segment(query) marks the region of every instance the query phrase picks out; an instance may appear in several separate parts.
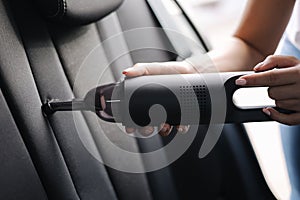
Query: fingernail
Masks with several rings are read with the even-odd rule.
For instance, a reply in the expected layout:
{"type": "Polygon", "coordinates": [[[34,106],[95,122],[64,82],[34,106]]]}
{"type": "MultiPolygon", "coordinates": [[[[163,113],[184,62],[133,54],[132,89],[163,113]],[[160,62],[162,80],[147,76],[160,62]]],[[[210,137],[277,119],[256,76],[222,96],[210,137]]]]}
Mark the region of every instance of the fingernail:
{"type": "Polygon", "coordinates": [[[266,115],[271,116],[271,112],[266,108],[264,108],[263,111],[266,115]]]}
{"type": "Polygon", "coordinates": [[[122,71],[124,72],[121,72],[125,75],[129,73],[127,72],[130,72],[132,69],[133,68],[128,68],[122,71]]]}
{"type": "Polygon", "coordinates": [[[125,129],[127,133],[133,133],[135,130],[136,129],[132,128],[126,127],[125,129]]]}
{"type": "Polygon", "coordinates": [[[167,127],[162,127],[161,132],[167,132],[167,127]]]}
{"type": "Polygon", "coordinates": [[[164,132],[168,131],[169,126],[166,124],[161,124],[160,127],[160,132],[164,132]]]}
{"type": "Polygon", "coordinates": [[[145,127],[144,133],[148,135],[148,134],[152,134],[153,130],[154,131],[152,127],[147,127],[146,129],[145,127]]]}
{"type": "Polygon", "coordinates": [[[178,130],[178,132],[183,132],[184,131],[182,127],[179,127],[178,130]]]}
{"type": "Polygon", "coordinates": [[[158,133],[162,136],[168,136],[169,135],[169,131],[164,131],[166,132],[161,131],[158,133]]]}
{"type": "Polygon", "coordinates": [[[260,63],[256,65],[253,69],[255,71],[259,70],[261,68],[262,64],[263,63],[260,63]]]}
{"type": "Polygon", "coordinates": [[[241,78],[239,80],[238,78],[235,82],[236,85],[246,85],[247,81],[245,79],[241,78]]]}
{"type": "Polygon", "coordinates": [[[161,130],[159,132],[160,135],[163,136],[168,136],[170,131],[170,126],[167,124],[162,124],[161,126],[161,130]]]}

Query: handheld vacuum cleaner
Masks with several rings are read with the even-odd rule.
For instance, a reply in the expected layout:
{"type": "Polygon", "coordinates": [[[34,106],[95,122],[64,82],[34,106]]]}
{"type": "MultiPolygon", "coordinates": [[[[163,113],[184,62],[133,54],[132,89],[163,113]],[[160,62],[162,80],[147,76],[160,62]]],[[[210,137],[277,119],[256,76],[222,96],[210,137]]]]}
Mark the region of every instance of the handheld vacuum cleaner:
{"type": "MultiPolygon", "coordinates": [[[[236,90],[242,87],[235,84],[235,80],[249,72],[227,72],[223,73],[184,74],[183,74],[167,75],[153,75],[130,78],[126,77],[123,81],[99,86],[90,90],[83,99],[74,99],[69,101],[49,100],[42,105],[42,109],[45,115],[49,116],[58,111],[65,111],[86,110],[94,112],[103,120],[110,122],[122,123],[124,125],[129,127],[153,125],[155,126],[165,122],[171,125],[188,124],[209,124],[213,113],[213,108],[215,105],[224,108],[224,118],[220,117],[220,120],[213,123],[236,123],[266,121],[272,120],[262,112],[261,108],[250,108],[246,109],[240,108],[235,105],[232,97],[236,90]]],[[[288,113],[288,111],[275,108],[281,112],[288,113]]]]}

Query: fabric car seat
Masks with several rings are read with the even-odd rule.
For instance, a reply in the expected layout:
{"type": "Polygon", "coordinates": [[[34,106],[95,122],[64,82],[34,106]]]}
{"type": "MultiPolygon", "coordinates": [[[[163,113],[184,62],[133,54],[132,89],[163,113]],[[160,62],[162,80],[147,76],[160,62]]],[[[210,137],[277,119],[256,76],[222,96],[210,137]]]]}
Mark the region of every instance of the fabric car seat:
{"type": "MultiPolygon", "coordinates": [[[[129,137],[110,124],[99,121],[92,112],[60,112],[46,118],[41,111],[41,104],[50,98],[69,99],[76,97],[80,98],[93,86],[104,70],[105,76],[99,83],[116,81],[121,75],[122,70],[138,62],[168,61],[177,59],[173,45],[166,34],[156,29],[146,29],[161,26],[147,2],[139,0],[115,0],[61,1],[39,0],[33,1],[1,0],[0,5],[0,78],[1,87],[0,100],[1,133],[0,156],[1,163],[0,170],[0,199],[184,199],[188,198],[193,199],[203,198],[208,199],[230,199],[251,198],[272,199],[273,197],[264,180],[249,142],[241,126],[226,126],[223,135],[214,150],[204,159],[199,159],[197,155],[207,127],[199,127],[198,135],[192,145],[176,162],[162,169],[146,173],[135,173],[123,172],[102,164],[99,160],[122,163],[122,165],[128,165],[130,161],[123,158],[122,154],[112,154],[107,147],[109,142],[131,152],[148,152],[160,148],[172,139],[156,136],[146,139],[129,137]],[[99,125],[106,128],[105,134],[102,134],[99,125]],[[121,34],[132,30],[137,30],[132,34],[121,34]],[[172,52],[164,50],[172,48],[172,52]],[[82,62],[85,66],[82,72],[82,62]],[[103,137],[110,138],[106,141],[103,137]],[[89,56],[88,61],[84,60],[89,56]]],[[[142,157],[134,163],[139,169],[145,167],[145,162],[142,157]]],[[[168,159],[167,155],[161,159],[168,159]]]]}

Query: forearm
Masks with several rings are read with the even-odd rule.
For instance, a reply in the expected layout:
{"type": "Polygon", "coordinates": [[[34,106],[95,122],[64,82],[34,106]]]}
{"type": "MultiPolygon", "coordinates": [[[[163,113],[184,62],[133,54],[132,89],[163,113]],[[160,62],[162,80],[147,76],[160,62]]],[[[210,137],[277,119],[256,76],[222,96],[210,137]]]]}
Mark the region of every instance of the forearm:
{"type": "Polygon", "coordinates": [[[236,37],[232,37],[224,47],[217,48],[211,51],[207,54],[210,58],[215,68],[219,71],[241,71],[252,70],[253,68],[257,63],[262,61],[262,60],[266,57],[254,48],[249,45],[242,40],[236,37]]]}
{"type": "Polygon", "coordinates": [[[273,54],[282,36],[290,17],[294,6],[295,0],[249,0],[242,19],[233,37],[226,46],[225,48],[213,50],[208,54],[217,68],[221,71],[251,70],[257,63],[261,61],[267,56],[273,54]]]}

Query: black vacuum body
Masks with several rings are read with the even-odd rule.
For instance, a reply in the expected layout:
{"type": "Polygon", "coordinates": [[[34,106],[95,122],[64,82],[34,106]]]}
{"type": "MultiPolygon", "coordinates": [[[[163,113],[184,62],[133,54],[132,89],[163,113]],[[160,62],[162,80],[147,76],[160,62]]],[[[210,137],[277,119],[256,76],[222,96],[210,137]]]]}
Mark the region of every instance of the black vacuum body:
{"type": "Polygon", "coordinates": [[[262,112],[261,108],[252,108],[246,109],[238,108],[233,102],[232,98],[235,91],[242,87],[235,84],[235,80],[241,76],[250,72],[228,72],[224,73],[183,74],[169,75],[153,75],[130,78],[126,78],[122,81],[97,87],[89,91],[86,95],[84,99],[80,100],[75,99],[68,102],[64,102],[57,100],[52,100],[43,104],[43,110],[46,115],[50,115],[57,111],[76,110],[89,110],[95,112],[101,119],[111,122],[117,122],[129,127],[153,125],[156,126],[165,122],[171,125],[188,124],[207,124],[211,122],[216,123],[239,123],[248,122],[267,121],[272,120],[262,112]]]}

